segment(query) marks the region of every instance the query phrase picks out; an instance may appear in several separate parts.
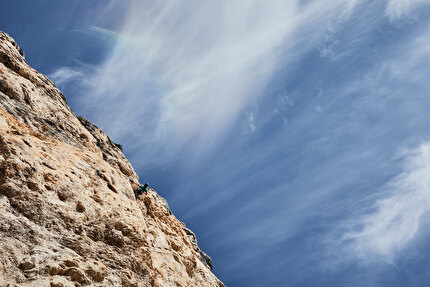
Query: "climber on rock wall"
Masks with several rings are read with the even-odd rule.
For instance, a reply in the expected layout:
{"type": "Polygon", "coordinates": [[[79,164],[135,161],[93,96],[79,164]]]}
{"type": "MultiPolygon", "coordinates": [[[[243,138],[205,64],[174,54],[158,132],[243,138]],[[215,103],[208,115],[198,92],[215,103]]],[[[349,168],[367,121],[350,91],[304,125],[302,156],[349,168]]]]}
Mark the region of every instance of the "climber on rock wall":
{"type": "Polygon", "coordinates": [[[135,198],[137,198],[144,193],[147,194],[149,185],[148,183],[143,184],[145,185],[141,185],[136,189],[134,189],[135,198]]]}

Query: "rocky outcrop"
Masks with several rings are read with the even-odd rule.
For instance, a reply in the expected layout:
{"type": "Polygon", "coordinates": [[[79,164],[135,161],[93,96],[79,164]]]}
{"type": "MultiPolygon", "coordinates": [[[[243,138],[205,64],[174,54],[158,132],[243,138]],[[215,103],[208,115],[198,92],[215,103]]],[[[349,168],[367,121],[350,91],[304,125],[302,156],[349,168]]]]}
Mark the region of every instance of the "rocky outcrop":
{"type": "Polygon", "coordinates": [[[48,78],[28,66],[22,51],[7,34],[0,32],[0,251],[0,286],[224,286],[212,273],[210,258],[198,247],[195,235],[173,216],[165,200],[152,190],[135,200],[133,190],[140,181],[133,168],[117,146],[96,126],[84,118],[76,116],[67,104],[66,99],[48,78]]]}

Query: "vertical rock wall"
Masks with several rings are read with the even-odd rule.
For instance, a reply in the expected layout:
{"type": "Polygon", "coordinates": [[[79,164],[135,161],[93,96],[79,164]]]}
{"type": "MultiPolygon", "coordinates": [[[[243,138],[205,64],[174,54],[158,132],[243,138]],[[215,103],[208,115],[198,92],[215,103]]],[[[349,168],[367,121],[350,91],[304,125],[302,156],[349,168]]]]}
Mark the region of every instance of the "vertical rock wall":
{"type": "Polygon", "coordinates": [[[132,189],[138,184],[138,177],[130,164],[121,151],[100,129],[84,118],[75,115],[68,106],[65,98],[49,79],[28,66],[21,50],[7,34],[0,31],[0,286],[225,286],[212,274],[210,258],[198,248],[195,235],[173,216],[164,199],[153,190],[135,200],[132,189]]]}

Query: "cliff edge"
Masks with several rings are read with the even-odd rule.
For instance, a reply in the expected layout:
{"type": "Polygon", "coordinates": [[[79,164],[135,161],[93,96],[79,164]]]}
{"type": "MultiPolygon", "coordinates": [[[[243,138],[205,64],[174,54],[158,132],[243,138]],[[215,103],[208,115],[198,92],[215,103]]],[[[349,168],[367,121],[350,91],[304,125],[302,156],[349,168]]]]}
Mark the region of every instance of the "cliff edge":
{"type": "Polygon", "coordinates": [[[0,286],[194,286],[225,286],[212,274],[210,258],[198,247],[195,235],[171,213],[166,201],[153,190],[135,199],[133,189],[138,185],[139,179],[133,168],[117,146],[96,126],[84,118],[76,116],[68,105],[65,98],[48,78],[29,67],[20,48],[6,33],[0,31],[0,286]]]}

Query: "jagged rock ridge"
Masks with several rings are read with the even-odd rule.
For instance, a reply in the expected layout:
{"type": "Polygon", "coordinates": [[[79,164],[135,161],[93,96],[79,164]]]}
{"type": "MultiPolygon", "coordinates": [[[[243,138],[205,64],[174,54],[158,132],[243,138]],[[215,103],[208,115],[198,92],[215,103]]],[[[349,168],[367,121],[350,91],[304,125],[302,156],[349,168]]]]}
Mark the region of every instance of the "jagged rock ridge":
{"type": "Polygon", "coordinates": [[[132,190],[138,183],[138,177],[130,164],[121,151],[100,129],[84,118],[76,116],[67,104],[66,99],[48,78],[29,67],[20,48],[7,34],[0,32],[0,250],[0,286],[225,286],[212,274],[210,258],[198,247],[195,235],[173,216],[165,200],[152,189],[136,201],[132,190]]]}

